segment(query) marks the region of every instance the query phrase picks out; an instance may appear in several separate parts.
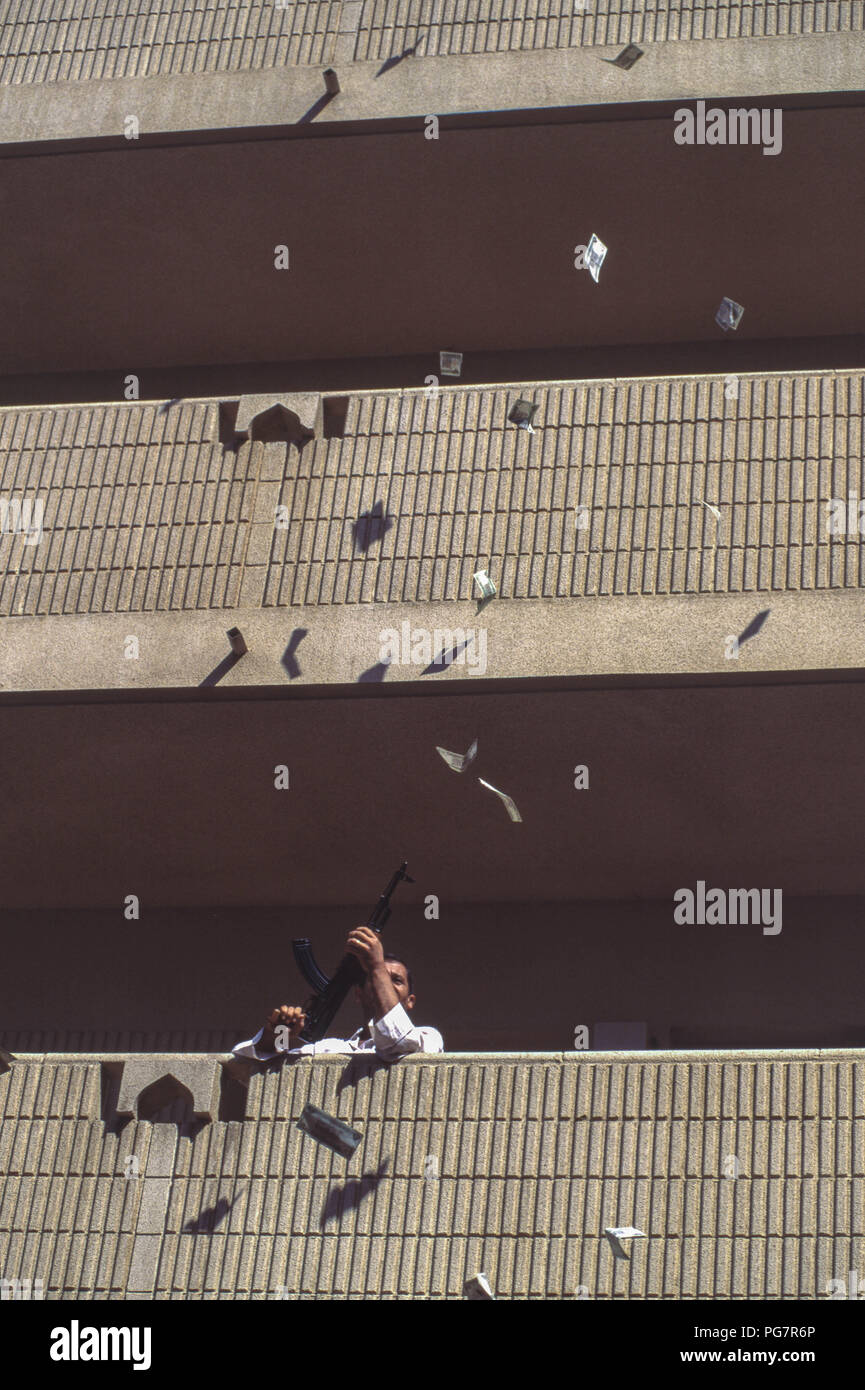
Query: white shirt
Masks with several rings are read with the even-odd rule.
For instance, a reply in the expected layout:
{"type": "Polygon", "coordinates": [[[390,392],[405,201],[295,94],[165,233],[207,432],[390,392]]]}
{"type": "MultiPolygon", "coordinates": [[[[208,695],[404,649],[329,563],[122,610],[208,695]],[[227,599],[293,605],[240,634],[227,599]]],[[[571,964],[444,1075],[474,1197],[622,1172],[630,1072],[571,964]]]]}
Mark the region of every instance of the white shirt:
{"type": "Polygon", "coordinates": [[[398,1003],[377,1022],[369,1020],[367,1026],[371,1036],[365,1039],[360,1038],[364,1029],[360,1028],[348,1039],[327,1038],[291,1049],[265,1051],[257,1046],[264,1032],[263,1027],[251,1040],[237,1044],[232,1050],[233,1056],[263,1061],[283,1055],[351,1054],[357,1052],[374,1052],[384,1060],[395,1061],[405,1055],[417,1052],[444,1053],[443,1037],[436,1029],[429,1027],[415,1027],[402,1004],[398,1003]]]}

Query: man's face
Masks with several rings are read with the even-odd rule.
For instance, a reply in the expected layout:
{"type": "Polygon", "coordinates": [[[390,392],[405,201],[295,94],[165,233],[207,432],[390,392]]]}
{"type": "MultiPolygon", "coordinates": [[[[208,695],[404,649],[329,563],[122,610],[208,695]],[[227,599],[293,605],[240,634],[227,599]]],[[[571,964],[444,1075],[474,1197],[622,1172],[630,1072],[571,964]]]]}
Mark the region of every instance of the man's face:
{"type": "MultiPolygon", "coordinates": [[[[415,996],[409,993],[407,973],[406,968],[400,961],[385,961],[386,968],[397,995],[399,1003],[407,1010],[414,1008],[415,996]]],[[[370,988],[368,980],[365,976],[364,982],[356,988],[356,997],[363,1007],[365,1023],[375,1013],[375,1001],[370,988]]]]}

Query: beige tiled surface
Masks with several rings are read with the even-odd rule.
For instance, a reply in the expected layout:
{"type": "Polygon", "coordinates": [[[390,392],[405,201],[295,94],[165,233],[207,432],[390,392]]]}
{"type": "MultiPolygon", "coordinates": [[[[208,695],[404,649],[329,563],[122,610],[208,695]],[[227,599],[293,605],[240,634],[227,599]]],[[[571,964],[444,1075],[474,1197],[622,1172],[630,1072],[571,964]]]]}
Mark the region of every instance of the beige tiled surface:
{"type": "Polygon", "coordinates": [[[246,1025],[240,1018],[236,1027],[215,1029],[131,1030],[83,1029],[0,1029],[0,1046],[14,1053],[48,1052],[63,1053],[95,1052],[154,1053],[187,1052],[227,1052],[241,1036],[246,1025]]]}
{"type": "Polygon", "coordinates": [[[419,32],[428,31],[429,37],[420,51],[427,55],[492,52],[506,50],[664,42],[669,40],[750,37],[862,29],[863,9],[859,3],[803,3],[799,0],[779,0],[775,3],[708,0],[692,4],[689,0],[570,0],[368,0],[364,6],[355,57],[368,59],[387,58],[413,45],[419,32]]]}
{"type": "Polygon", "coordinates": [[[438,602],[471,594],[473,570],[488,567],[503,599],[823,590],[863,586],[865,555],[857,537],[828,535],[827,500],[865,492],[862,372],[741,377],[738,399],[727,399],[725,377],[637,379],[492,388],[448,388],[428,400],[423,390],[354,395],[342,438],[318,439],[301,450],[284,443],[244,442],[235,453],[218,443],[218,402],[0,409],[0,497],[45,502],[44,536],[37,546],[14,534],[0,534],[0,615],[13,616],[399,602],[438,602]],[[387,533],[364,553],[354,546],[352,523],[380,502],[392,520],[387,533]],[[539,405],[532,437],[506,421],[510,405],[522,393],[539,405]],[[588,529],[575,528],[577,505],[587,508],[588,529]],[[287,507],[288,529],[276,527],[277,506],[287,507]]]}
{"type": "Polygon", "coordinates": [[[339,28],[340,0],[300,0],[283,8],[268,0],[237,4],[212,0],[7,0],[0,14],[0,83],[13,84],[258,69],[300,64],[325,64],[331,59],[334,40],[339,28]]]}
{"type": "Polygon", "coordinates": [[[405,53],[425,34],[420,54],[434,56],[684,40],[859,31],[863,28],[863,0],[737,0],[691,4],[683,0],[524,0],[324,0],[289,0],[283,7],[270,0],[231,4],[224,0],[6,0],[0,8],[0,84],[14,84],[261,69],[349,60],[385,61],[405,53]]]}
{"type": "Polygon", "coordinates": [[[865,1257],[865,1066],[861,1053],[789,1054],[663,1054],[657,1058],[468,1055],[410,1061],[344,1082],[346,1058],[323,1059],[251,1077],[246,1119],[176,1126],[132,1121],[117,1135],[100,1120],[99,1058],[22,1059],[0,1078],[0,1275],[43,1280],[47,1298],[121,1297],[133,1287],[161,1298],[287,1297],[460,1297],[465,1278],[482,1268],[501,1298],[589,1298],[817,1298],[865,1257]],[[299,1133],[293,1122],[309,1100],[363,1131],[363,1144],[348,1164],[299,1133]],[[603,1228],[631,1224],[646,1232],[627,1261],[614,1258],[603,1228]],[[140,1178],[123,1178],[128,1154],[138,1157],[140,1178]],[[733,1157],[739,1178],[723,1176],[733,1157]]]}

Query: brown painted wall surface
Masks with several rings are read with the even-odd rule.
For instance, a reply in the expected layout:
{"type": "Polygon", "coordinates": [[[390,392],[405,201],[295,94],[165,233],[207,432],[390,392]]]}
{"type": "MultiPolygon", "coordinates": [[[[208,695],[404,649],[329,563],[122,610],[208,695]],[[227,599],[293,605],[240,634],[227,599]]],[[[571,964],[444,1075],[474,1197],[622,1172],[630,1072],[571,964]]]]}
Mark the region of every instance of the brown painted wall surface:
{"type": "MultiPolygon", "coordinates": [[[[861,984],[861,941],[865,915],[865,898],[784,899],[781,935],[764,937],[760,926],[684,926],[673,923],[671,902],[582,902],[547,904],[459,904],[443,899],[438,923],[425,920],[420,906],[396,906],[386,934],[387,950],[405,953],[414,976],[417,1021],[440,1028],[448,1051],[572,1051],[576,1025],[642,1020],[656,1047],[862,1046],[865,1042],[865,1008],[861,984]]],[[[349,927],[365,919],[372,901],[341,909],[157,910],[143,905],[140,922],[125,922],[120,909],[111,913],[2,913],[0,921],[6,946],[0,1042],[13,1051],[115,1049],[221,1051],[255,1033],[274,1004],[302,1002],[308,992],[291,957],[291,937],[309,935],[323,970],[334,968],[349,927]]],[[[334,1034],[348,1037],[362,1020],[352,999],[334,1022],[334,1034]]]]}
{"type": "Polygon", "coordinates": [[[865,280],[860,252],[863,197],[849,172],[865,137],[865,110],[785,111],[781,154],[766,157],[759,147],[677,145],[672,118],[442,132],[439,141],[425,139],[420,118],[417,132],[57,155],[3,160],[0,169],[3,340],[0,373],[116,368],[122,375],[156,365],[389,356],[452,348],[464,351],[720,339],[713,313],[725,293],[747,307],[737,339],[859,333],[865,312],[865,280]],[[574,266],[574,249],[595,231],[610,248],[598,285],[574,266]],[[290,270],[274,270],[274,246],[289,246],[290,270]]]}
{"type": "Polygon", "coordinates": [[[862,719],[862,686],[848,685],[576,692],[115,706],[5,707],[2,714],[9,791],[2,809],[6,959],[0,1009],[4,1029],[115,1030],[124,1035],[85,1045],[125,1048],[136,1029],[151,1035],[150,1047],[192,1047],[189,1030],[221,1035],[197,1046],[223,1047],[255,1029],[265,1007],[306,997],[289,955],[292,935],[310,935],[325,970],[336,962],[345,932],[365,915],[403,856],[418,881],[398,894],[387,943],[406,954],[417,975],[420,1018],[441,1027],[451,1048],[566,1050],[578,1023],[643,1019],[660,1045],[852,1045],[863,1018],[860,960],[863,882],[861,764],[852,754],[862,719]],[[768,936],[760,926],[686,926],[673,923],[673,893],[702,879],[709,887],[782,889],[782,931],[768,936]],[[479,737],[478,762],[461,776],[446,768],[434,745],[462,751],[479,737]],[[518,825],[477,781],[478,774],[512,795],[524,817],[518,825]],[[573,788],[576,763],[589,766],[589,790],[573,788]],[[127,894],[140,897],[139,921],[123,918],[127,894]],[[273,769],[289,766],[289,790],[274,790],[273,769]],[[439,921],[425,919],[424,899],[439,897],[439,921]],[[155,1042],[153,1032],[179,1030],[184,1038],[155,1042]]]}
{"type": "Polygon", "coordinates": [[[724,886],[780,886],[791,896],[865,894],[861,833],[865,802],[858,747],[865,693],[858,683],[781,686],[405,696],[179,704],[80,705],[0,708],[9,792],[0,806],[0,837],[7,866],[3,894],[5,908],[120,908],[126,895],[135,892],[148,907],[251,907],[372,903],[400,859],[407,858],[418,881],[400,899],[420,903],[429,892],[448,902],[662,899],[698,879],[724,886]],[[464,775],[449,770],[435,747],[463,752],[478,737],[478,759],[464,775]],[[512,823],[498,798],[478,785],[479,776],[513,797],[524,821],[512,823]],[[576,765],[589,768],[589,790],[574,789],[576,765]],[[289,768],[289,789],[275,790],[274,769],[289,768]]]}

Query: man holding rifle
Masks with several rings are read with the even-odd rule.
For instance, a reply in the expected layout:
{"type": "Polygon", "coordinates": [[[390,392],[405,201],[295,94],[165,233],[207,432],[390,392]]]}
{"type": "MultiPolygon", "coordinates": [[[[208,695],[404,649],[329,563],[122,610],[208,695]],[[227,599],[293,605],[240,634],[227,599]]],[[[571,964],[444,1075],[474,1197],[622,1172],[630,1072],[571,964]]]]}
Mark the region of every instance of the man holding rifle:
{"type": "Polygon", "coordinates": [[[410,972],[404,962],[392,955],[385,956],[379,932],[367,925],[357,927],[348,935],[346,953],[356,959],[363,977],[355,989],[355,996],[362,1007],[365,1024],[348,1039],[324,1038],[319,1041],[297,1045],[306,1024],[306,1014],[301,1007],[284,1005],[272,1011],[256,1037],[231,1049],[236,1057],[264,1061],[286,1052],[296,1055],[373,1052],[385,1061],[395,1061],[405,1055],[416,1052],[439,1053],[444,1051],[442,1035],[434,1028],[413,1026],[409,1014],[415,1003],[410,972]]]}

